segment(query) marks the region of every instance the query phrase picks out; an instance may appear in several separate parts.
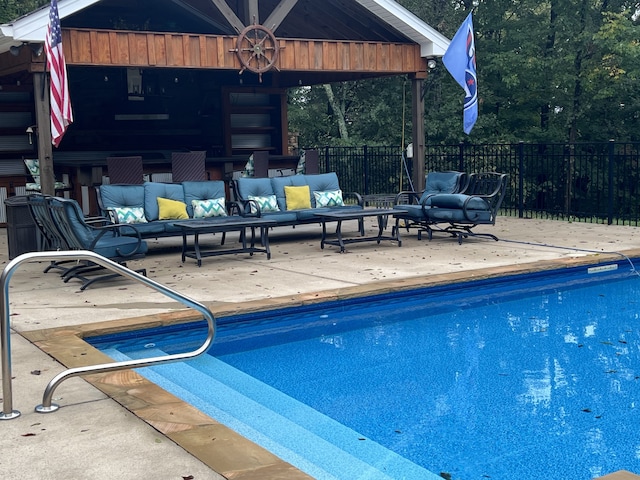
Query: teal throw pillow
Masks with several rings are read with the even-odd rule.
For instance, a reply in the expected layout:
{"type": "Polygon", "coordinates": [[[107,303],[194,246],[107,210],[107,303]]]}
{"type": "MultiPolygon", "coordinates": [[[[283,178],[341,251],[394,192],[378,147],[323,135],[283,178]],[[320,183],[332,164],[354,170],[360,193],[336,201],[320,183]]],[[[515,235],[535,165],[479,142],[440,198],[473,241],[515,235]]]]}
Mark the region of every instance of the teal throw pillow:
{"type": "Polygon", "coordinates": [[[112,220],[116,223],[126,224],[147,223],[144,213],[144,209],[141,207],[117,207],[113,209],[113,214],[116,218],[112,220]]]}
{"type": "Polygon", "coordinates": [[[344,206],[344,204],[341,190],[336,190],[332,191],[313,191],[317,208],[326,207],[333,207],[344,206]]]}
{"type": "MultiPolygon", "coordinates": [[[[260,196],[253,196],[249,195],[248,199],[253,201],[257,203],[260,209],[261,213],[272,212],[279,212],[280,210],[277,203],[276,195],[260,196]]],[[[253,204],[250,205],[251,213],[255,213],[258,211],[253,204]]]]}
{"type": "Polygon", "coordinates": [[[192,200],[191,202],[193,209],[193,218],[204,218],[222,216],[227,216],[227,213],[225,205],[225,197],[202,200],[192,200]]]}

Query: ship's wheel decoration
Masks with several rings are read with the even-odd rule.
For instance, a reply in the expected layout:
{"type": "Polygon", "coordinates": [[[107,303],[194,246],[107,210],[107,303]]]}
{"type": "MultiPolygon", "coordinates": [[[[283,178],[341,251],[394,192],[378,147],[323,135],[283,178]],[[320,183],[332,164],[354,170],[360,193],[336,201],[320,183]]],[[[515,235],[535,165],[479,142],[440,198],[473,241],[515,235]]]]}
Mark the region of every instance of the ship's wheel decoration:
{"type": "Polygon", "coordinates": [[[237,55],[242,67],[239,73],[241,74],[246,70],[257,73],[262,82],[262,73],[269,71],[273,68],[277,68],[276,63],[278,58],[280,47],[276,38],[272,32],[267,28],[261,25],[256,24],[246,27],[239,35],[237,41],[237,48],[233,50],[237,55]]]}

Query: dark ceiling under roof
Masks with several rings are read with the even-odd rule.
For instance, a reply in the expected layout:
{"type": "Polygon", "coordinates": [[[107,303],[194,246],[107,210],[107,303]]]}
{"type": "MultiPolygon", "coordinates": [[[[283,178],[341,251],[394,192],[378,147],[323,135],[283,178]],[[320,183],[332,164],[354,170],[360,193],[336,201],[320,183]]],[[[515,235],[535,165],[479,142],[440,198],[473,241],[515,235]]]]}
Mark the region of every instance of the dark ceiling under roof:
{"type": "MultiPolygon", "coordinates": [[[[211,0],[105,0],[97,4],[66,18],[62,22],[63,27],[193,33],[220,35],[233,35],[238,34],[211,0]]],[[[351,0],[299,0],[274,33],[277,37],[286,38],[326,39],[407,43],[407,39],[358,3],[351,0]]],[[[245,2],[241,0],[227,2],[244,24],[263,23],[280,2],[280,0],[259,0],[259,23],[252,19],[248,19],[244,9],[245,2]]],[[[274,26],[264,25],[270,29],[274,26]]]]}

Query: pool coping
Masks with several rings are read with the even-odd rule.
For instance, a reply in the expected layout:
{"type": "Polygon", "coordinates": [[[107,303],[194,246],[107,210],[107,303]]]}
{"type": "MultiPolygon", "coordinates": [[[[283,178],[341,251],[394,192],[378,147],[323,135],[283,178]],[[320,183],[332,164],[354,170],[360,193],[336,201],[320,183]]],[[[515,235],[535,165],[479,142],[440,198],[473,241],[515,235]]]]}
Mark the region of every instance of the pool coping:
{"type": "MultiPolygon", "coordinates": [[[[214,471],[228,478],[241,479],[270,478],[307,479],[311,477],[154,384],[132,370],[86,375],[82,378],[201,461],[214,471]]],[[[615,254],[597,254],[441,274],[415,278],[382,281],[361,285],[281,297],[268,298],[240,303],[212,302],[207,305],[217,318],[227,316],[359,297],[364,295],[381,294],[441,285],[494,278],[510,275],[521,275],[553,270],[606,263],[627,258],[640,258],[640,248],[615,254]]],[[[110,358],[84,341],[85,337],[192,322],[203,318],[197,311],[181,310],[166,313],[80,325],[19,332],[27,340],[68,368],[111,362],[110,358]]]]}

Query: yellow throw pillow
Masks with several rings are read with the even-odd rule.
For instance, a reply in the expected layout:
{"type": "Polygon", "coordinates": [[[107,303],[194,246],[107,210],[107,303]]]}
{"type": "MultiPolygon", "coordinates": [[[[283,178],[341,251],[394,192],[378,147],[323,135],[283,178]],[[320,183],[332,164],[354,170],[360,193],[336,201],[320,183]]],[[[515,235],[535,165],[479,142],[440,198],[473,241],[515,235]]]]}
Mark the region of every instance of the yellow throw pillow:
{"type": "Polygon", "coordinates": [[[308,185],[306,186],[284,186],[286,205],[287,210],[294,210],[311,208],[310,195],[310,190],[308,185]]]}
{"type": "Polygon", "coordinates": [[[157,198],[159,209],[159,220],[176,219],[188,219],[187,207],[185,203],[178,201],[159,197],[157,198]]]}

